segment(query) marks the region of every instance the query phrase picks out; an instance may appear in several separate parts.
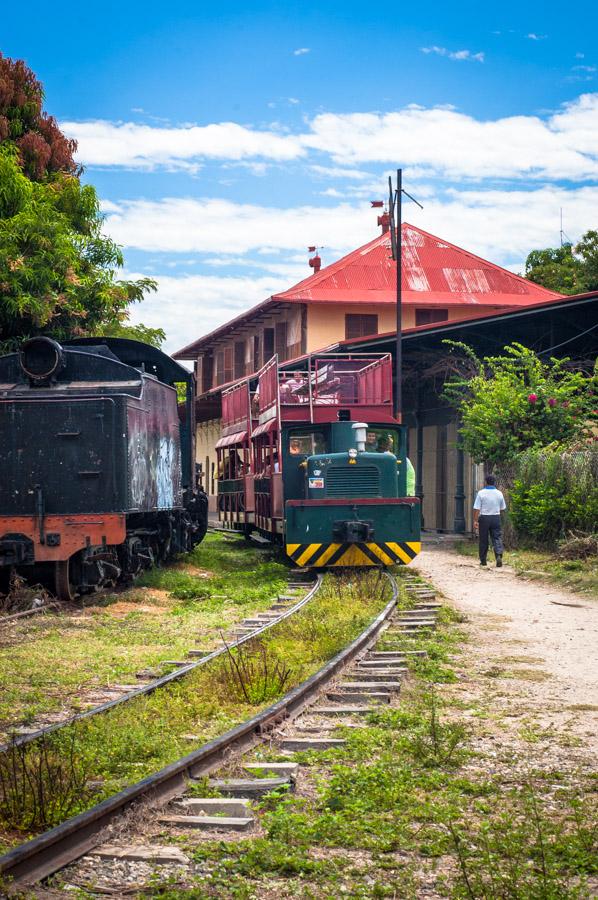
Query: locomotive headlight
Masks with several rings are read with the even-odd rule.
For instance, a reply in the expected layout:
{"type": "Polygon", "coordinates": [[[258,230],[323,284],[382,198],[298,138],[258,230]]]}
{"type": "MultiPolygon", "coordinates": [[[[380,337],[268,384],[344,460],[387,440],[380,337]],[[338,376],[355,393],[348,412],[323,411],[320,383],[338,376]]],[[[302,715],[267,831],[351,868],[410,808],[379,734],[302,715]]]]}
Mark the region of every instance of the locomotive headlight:
{"type": "Polygon", "coordinates": [[[64,351],[60,344],[50,338],[41,336],[29,339],[22,345],[20,353],[20,365],[27,376],[34,382],[46,381],[61,370],[65,363],[64,351]]]}
{"type": "Polygon", "coordinates": [[[349,458],[353,460],[357,458],[358,453],[357,449],[353,448],[352,448],[348,450],[348,454],[349,458]]]}

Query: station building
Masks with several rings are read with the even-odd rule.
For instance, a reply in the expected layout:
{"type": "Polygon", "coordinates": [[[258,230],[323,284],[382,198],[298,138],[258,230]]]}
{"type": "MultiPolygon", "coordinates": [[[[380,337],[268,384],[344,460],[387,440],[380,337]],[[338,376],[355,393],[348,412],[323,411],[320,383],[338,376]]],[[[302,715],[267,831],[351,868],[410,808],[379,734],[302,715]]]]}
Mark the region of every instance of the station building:
{"type": "MultiPolygon", "coordinates": [[[[230,383],[255,373],[276,353],[280,362],[292,363],[307,354],[329,348],[369,347],[368,341],[386,340],[390,350],[396,319],[396,265],[392,258],[388,226],[382,216],[382,234],[323,269],[318,255],[309,260],[314,273],[289,289],[272,296],[173,354],[175,359],[193,361],[197,384],[197,456],[212,510],[216,505],[216,443],[220,436],[221,393],[230,383]]],[[[403,300],[403,334],[404,340],[480,319],[490,323],[490,318],[561,300],[561,296],[406,222],[402,227],[403,300]]],[[[426,527],[451,530],[455,519],[449,500],[441,500],[442,493],[450,496],[449,472],[453,472],[450,456],[436,473],[436,454],[456,445],[456,423],[434,437],[426,432],[427,452],[420,469],[420,489],[424,482],[431,485],[433,468],[435,489],[428,494],[426,527]],[[439,502],[430,507],[434,493],[439,495],[439,502]],[[447,482],[442,491],[436,489],[441,482],[447,482]]],[[[405,422],[414,412],[415,398],[406,393],[405,422]]],[[[517,339],[514,334],[503,343],[517,339]]]]}

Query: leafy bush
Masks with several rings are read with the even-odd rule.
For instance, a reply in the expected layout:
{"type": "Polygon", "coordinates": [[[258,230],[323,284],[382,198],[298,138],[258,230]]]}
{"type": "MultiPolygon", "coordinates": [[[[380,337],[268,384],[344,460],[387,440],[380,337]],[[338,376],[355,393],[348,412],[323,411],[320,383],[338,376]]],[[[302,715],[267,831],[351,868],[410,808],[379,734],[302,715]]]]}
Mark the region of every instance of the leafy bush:
{"type": "Polygon", "coordinates": [[[525,450],[549,445],[555,442],[570,443],[587,435],[591,429],[591,423],[598,419],[596,408],[596,376],[572,370],[567,359],[542,360],[535,352],[518,343],[505,347],[504,355],[479,359],[466,344],[444,341],[462,356],[457,363],[458,374],[446,383],[444,390],[444,398],[458,408],[462,419],[461,436],[463,446],[476,462],[498,464],[514,460],[525,450]]]}
{"type": "Polygon", "coordinates": [[[558,447],[530,450],[523,454],[517,462],[513,486],[509,490],[511,519],[519,536],[531,538],[542,543],[553,543],[571,531],[591,532],[595,530],[598,519],[598,447],[594,444],[581,451],[564,451],[558,447]]]}

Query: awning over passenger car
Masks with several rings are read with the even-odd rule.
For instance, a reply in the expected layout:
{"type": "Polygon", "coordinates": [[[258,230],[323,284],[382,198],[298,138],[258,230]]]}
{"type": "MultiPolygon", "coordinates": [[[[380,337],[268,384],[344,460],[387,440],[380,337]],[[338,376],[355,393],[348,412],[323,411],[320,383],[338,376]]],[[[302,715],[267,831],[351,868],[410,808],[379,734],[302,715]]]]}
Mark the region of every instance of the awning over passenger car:
{"type": "Polygon", "coordinates": [[[242,431],[225,436],[219,439],[215,446],[217,449],[233,445],[242,443],[246,440],[247,436],[247,431],[242,431]]]}
{"type": "Polygon", "coordinates": [[[277,428],[278,424],[278,420],[276,418],[272,418],[272,419],[257,426],[252,432],[252,439],[260,435],[271,431],[277,428]]]}

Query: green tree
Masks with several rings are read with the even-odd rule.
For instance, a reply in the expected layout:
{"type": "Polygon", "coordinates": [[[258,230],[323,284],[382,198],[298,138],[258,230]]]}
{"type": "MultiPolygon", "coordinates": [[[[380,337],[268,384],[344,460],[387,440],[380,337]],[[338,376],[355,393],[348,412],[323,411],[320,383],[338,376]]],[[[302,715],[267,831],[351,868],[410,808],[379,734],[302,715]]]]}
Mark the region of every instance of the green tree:
{"type": "Polygon", "coordinates": [[[42,332],[63,340],[73,336],[129,333],[159,345],[164,338],[161,329],[128,326],[129,307],[157,286],[149,277],[134,281],[118,280],[116,271],[124,265],[120,247],[101,233],[102,222],[97,195],[92,185],[81,185],[73,155],[76,145],[61,134],[54,120],[42,112],[43,91],[40,84],[23,62],[8,60],[0,56],[0,350],[14,349],[24,338],[42,332]]]}
{"type": "Polygon", "coordinates": [[[598,231],[594,230],[590,230],[585,233],[580,241],[575,248],[575,252],[580,256],[584,270],[584,291],[593,291],[598,290],[598,231]]]}
{"type": "Polygon", "coordinates": [[[558,248],[549,248],[531,251],[527,258],[525,266],[525,276],[532,281],[558,293],[569,295],[598,289],[598,231],[590,230],[583,235],[577,245],[566,243],[558,248]]]}
{"type": "Polygon", "coordinates": [[[448,381],[444,389],[444,398],[457,407],[462,421],[461,436],[463,446],[476,462],[496,464],[511,461],[527,448],[542,447],[555,443],[568,443],[587,436],[593,422],[598,422],[595,393],[598,387],[598,378],[568,367],[569,360],[550,359],[545,361],[531,350],[517,343],[504,348],[504,355],[479,359],[467,345],[446,340],[452,351],[460,354],[459,373],[448,381]]]}

